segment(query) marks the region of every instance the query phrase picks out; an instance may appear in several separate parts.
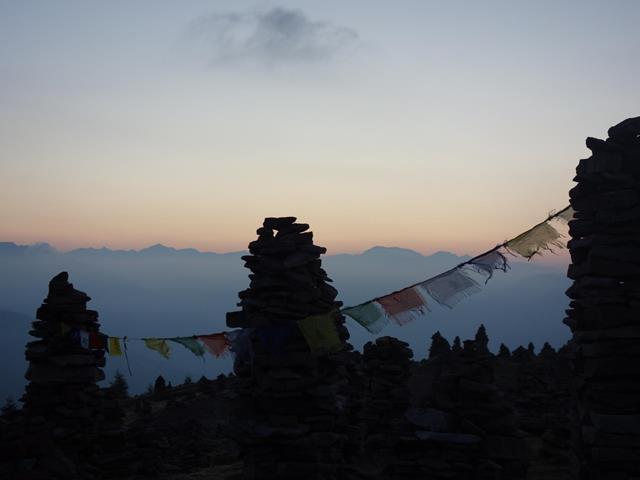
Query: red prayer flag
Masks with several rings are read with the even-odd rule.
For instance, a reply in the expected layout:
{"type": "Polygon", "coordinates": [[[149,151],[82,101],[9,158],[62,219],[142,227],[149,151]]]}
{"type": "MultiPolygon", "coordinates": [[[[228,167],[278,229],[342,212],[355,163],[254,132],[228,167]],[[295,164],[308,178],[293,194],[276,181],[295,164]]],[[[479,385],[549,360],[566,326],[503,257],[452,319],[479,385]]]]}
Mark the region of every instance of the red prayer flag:
{"type": "Polygon", "coordinates": [[[89,334],[89,347],[92,349],[105,349],[105,339],[104,339],[102,334],[101,334],[96,331],[91,331],[89,334]]]}
{"type": "Polygon", "coordinates": [[[387,315],[394,319],[397,324],[402,325],[407,323],[412,320],[412,315],[407,316],[403,314],[412,310],[421,310],[426,307],[426,301],[417,289],[414,287],[378,299],[376,300],[382,307],[387,315]]]}
{"type": "Polygon", "coordinates": [[[211,354],[217,358],[224,355],[229,351],[230,345],[229,341],[224,333],[216,333],[218,334],[205,335],[197,337],[203,344],[211,354]]]}

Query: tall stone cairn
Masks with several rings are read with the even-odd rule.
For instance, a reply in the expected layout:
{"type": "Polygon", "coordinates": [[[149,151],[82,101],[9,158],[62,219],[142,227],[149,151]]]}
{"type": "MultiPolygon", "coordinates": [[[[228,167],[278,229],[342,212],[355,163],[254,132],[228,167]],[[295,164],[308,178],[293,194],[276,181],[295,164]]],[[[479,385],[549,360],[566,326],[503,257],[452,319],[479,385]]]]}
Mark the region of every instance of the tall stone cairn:
{"type": "Polygon", "coordinates": [[[575,455],[573,469],[576,479],[617,479],[640,478],[640,117],[628,119],[609,129],[607,141],[587,137],[586,144],[593,154],[588,158],[581,160],[577,168],[576,185],[570,192],[571,205],[577,213],[569,225],[571,238],[568,244],[572,261],[567,275],[575,282],[566,293],[572,300],[564,322],[572,329],[575,346],[574,373],[577,404],[573,442],[575,455]]]}
{"type": "Polygon", "coordinates": [[[99,333],[98,312],[87,309],[86,304],[90,299],[85,293],[74,289],[72,284],[68,282],[68,272],[62,272],[54,277],[49,283],[49,291],[47,297],[37,311],[37,320],[33,322],[30,335],[39,339],[26,344],[26,359],[30,362],[25,376],[30,382],[23,397],[25,414],[34,417],[43,417],[60,431],[81,432],[93,429],[96,424],[100,403],[100,389],[95,383],[106,378],[101,368],[105,365],[104,350],[83,348],[72,333],[80,329],[88,333],[99,333]]]}
{"type": "Polygon", "coordinates": [[[299,224],[294,217],[265,218],[262,228],[257,229],[258,239],[249,244],[250,255],[242,257],[250,271],[250,288],[239,293],[241,311],[227,314],[228,327],[251,328],[252,367],[238,370],[250,372],[248,391],[252,397],[253,418],[247,419],[245,442],[245,477],[253,479],[321,479],[344,478],[345,458],[349,434],[347,397],[341,389],[348,388],[347,373],[342,357],[352,348],[347,342],[348,332],[344,325],[344,317],[337,311],[342,303],[335,301],[338,291],[327,283],[331,281],[321,266],[320,256],[327,250],[313,244],[313,235],[307,224],[299,224]],[[343,353],[318,355],[312,352],[296,325],[298,321],[311,315],[328,313],[334,311],[335,324],[343,345],[343,353]]]}

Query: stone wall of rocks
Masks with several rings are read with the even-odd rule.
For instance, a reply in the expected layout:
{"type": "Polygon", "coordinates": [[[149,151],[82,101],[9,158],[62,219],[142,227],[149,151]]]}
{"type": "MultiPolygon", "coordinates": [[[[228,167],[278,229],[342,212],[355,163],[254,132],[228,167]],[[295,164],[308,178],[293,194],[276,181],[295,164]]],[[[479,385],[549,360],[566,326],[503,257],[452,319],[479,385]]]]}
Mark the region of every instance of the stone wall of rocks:
{"type": "Polygon", "coordinates": [[[245,421],[246,477],[254,479],[342,478],[347,467],[345,446],[349,443],[348,398],[344,393],[348,386],[344,354],[352,347],[346,343],[348,332],[344,325],[344,318],[337,310],[341,304],[335,300],[338,291],[329,285],[330,280],[321,266],[320,255],[327,250],[313,244],[313,234],[307,231],[310,225],[296,223],[294,217],[266,218],[258,232],[258,239],[249,245],[250,255],[242,257],[251,271],[249,288],[239,294],[242,311],[229,313],[227,321],[229,327],[252,328],[251,339],[253,360],[250,370],[250,387],[246,391],[252,398],[255,415],[245,421]],[[342,353],[319,355],[312,353],[297,326],[297,321],[314,314],[324,314],[333,310],[336,328],[342,341],[342,353]]]}
{"type": "Polygon", "coordinates": [[[640,117],[628,119],[609,129],[607,140],[588,138],[586,144],[592,153],[589,158],[581,160],[576,170],[576,185],[570,192],[571,204],[576,212],[574,220],[570,222],[571,239],[569,245],[572,262],[567,273],[574,282],[566,293],[572,299],[565,322],[572,330],[576,348],[574,367],[577,402],[574,436],[574,474],[579,479],[640,478],[640,343],[640,117]]]}

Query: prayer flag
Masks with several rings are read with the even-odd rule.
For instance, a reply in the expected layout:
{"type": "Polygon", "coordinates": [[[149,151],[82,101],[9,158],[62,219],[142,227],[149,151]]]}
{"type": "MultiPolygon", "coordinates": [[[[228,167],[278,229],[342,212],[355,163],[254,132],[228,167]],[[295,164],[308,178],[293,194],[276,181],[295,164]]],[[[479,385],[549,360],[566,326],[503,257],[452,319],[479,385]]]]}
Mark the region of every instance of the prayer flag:
{"type": "Polygon", "coordinates": [[[488,253],[477,258],[469,263],[468,266],[479,273],[486,276],[485,284],[492,278],[494,270],[501,270],[505,273],[509,267],[506,257],[500,252],[496,250],[488,253]]]}
{"type": "Polygon", "coordinates": [[[335,311],[327,314],[310,316],[303,319],[298,322],[298,326],[312,352],[332,352],[340,350],[342,346],[335,324],[335,311]]]}
{"type": "Polygon", "coordinates": [[[189,350],[195,355],[199,357],[204,357],[205,351],[202,345],[199,340],[195,337],[176,337],[172,338],[169,338],[169,340],[180,344],[189,350]]]}
{"type": "Polygon", "coordinates": [[[561,234],[546,221],[536,226],[524,233],[507,242],[505,247],[525,258],[530,259],[535,255],[540,253],[541,250],[553,251],[552,247],[557,247],[562,248],[565,246],[561,240],[561,234]]]}
{"type": "Polygon", "coordinates": [[[230,344],[230,349],[237,360],[247,362],[251,361],[252,356],[251,339],[252,328],[244,328],[225,333],[230,344]]]}
{"type": "Polygon", "coordinates": [[[555,218],[556,218],[565,222],[568,222],[573,219],[575,212],[574,208],[570,206],[562,210],[555,218]]]}
{"type": "Polygon", "coordinates": [[[228,341],[224,333],[217,333],[215,334],[199,336],[197,337],[204,345],[211,354],[218,358],[228,352],[230,346],[228,341]]]}
{"type": "Polygon", "coordinates": [[[96,331],[91,331],[89,335],[89,343],[91,349],[105,349],[106,345],[106,341],[107,337],[104,335],[96,331]]]}
{"type": "Polygon", "coordinates": [[[388,319],[383,313],[379,304],[373,301],[357,306],[345,309],[340,312],[356,321],[370,332],[376,334],[380,332],[388,323],[388,319]]]}
{"type": "Polygon", "coordinates": [[[414,319],[416,315],[422,314],[427,307],[425,299],[415,287],[412,287],[378,299],[376,300],[382,307],[387,315],[391,317],[397,325],[405,325],[414,319]]]}
{"type": "Polygon", "coordinates": [[[81,347],[85,349],[89,349],[90,345],[90,340],[89,333],[83,330],[79,330],[79,343],[81,347]]]}
{"type": "Polygon", "coordinates": [[[156,351],[169,360],[170,348],[169,346],[166,341],[167,340],[155,338],[146,338],[142,340],[144,340],[145,344],[148,348],[156,351]]]}
{"type": "Polygon", "coordinates": [[[480,289],[477,282],[467,276],[460,268],[456,268],[437,277],[427,280],[420,285],[428,294],[441,304],[446,306],[452,308],[463,299],[479,291],[480,289]]]}
{"type": "Polygon", "coordinates": [[[115,337],[109,337],[108,342],[109,346],[108,350],[111,356],[120,356],[122,355],[122,351],[119,339],[115,337]]]}

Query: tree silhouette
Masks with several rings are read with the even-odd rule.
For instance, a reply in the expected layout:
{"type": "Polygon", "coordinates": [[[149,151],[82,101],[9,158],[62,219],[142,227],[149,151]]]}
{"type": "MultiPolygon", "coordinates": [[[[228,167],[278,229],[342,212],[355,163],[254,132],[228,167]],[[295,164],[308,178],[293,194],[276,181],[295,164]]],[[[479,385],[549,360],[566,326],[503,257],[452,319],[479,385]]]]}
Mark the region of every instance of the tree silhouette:
{"type": "Polygon", "coordinates": [[[113,380],[110,385],[110,388],[117,398],[128,398],[128,384],[123,374],[118,370],[116,370],[113,380]]]}

